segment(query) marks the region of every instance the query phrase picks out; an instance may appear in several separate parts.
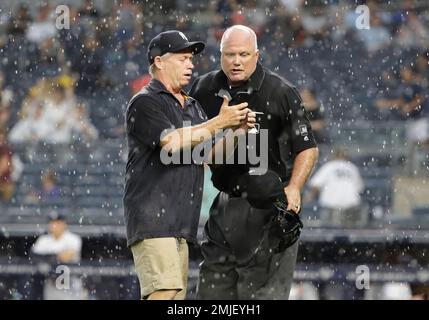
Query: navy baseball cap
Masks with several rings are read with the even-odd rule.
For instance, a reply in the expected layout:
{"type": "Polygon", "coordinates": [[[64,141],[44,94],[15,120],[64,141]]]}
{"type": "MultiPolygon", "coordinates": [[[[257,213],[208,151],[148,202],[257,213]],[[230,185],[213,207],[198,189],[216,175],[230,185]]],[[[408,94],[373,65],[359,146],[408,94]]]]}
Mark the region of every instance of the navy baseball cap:
{"type": "Polygon", "coordinates": [[[60,220],[62,221],[66,221],[66,217],[62,214],[58,213],[57,211],[54,211],[50,212],[48,216],[48,220],[49,222],[52,221],[56,221],[60,220]]]}
{"type": "Polygon", "coordinates": [[[155,57],[164,55],[166,53],[173,52],[179,52],[186,49],[191,49],[193,54],[198,54],[204,49],[205,45],[203,42],[197,41],[193,42],[189,42],[187,38],[181,31],[175,30],[169,30],[159,34],[150,41],[148,48],[147,56],[149,64],[153,64],[155,57]]]}

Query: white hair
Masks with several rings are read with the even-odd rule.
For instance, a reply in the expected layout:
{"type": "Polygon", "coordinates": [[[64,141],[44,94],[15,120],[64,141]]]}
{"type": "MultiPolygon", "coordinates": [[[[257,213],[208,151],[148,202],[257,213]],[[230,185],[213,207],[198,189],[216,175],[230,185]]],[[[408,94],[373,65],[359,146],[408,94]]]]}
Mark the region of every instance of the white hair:
{"type": "Polygon", "coordinates": [[[254,42],[255,50],[256,51],[258,50],[257,37],[255,31],[250,28],[246,26],[242,25],[235,25],[226,29],[224,33],[223,34],[220,45],[220,51],[222,52],[224,45],[224,43],[229,36],[233,31],[240,30],[249,33],[252,37],[254,42]]]}

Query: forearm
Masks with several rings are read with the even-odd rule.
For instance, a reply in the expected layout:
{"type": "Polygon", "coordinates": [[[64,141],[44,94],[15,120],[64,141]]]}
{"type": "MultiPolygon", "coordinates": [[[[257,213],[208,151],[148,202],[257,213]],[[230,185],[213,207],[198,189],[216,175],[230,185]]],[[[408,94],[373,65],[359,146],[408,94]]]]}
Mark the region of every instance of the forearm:
{"type": "Polygon", "coordinates": [[[165,147],[169,149],[168,151],[172,153],[176,152],[182,149],[191,148],[201,143],[214,137],[216,133],[224,127],[218,117],[215,117],[201,124],[195,126],[187,127],[180,128],[173,131],[161,138],[160,143],[161,147],[165,147]]]}
{"type": "Polygon", "coordinates": [[[381,109],[392,108],[397,108],[401,103],[401,99],[380,99],[376,101],[376,106],[381,109]]]}
{"type": "Polygon", "coordinates": [[[289,184],[294,186],[302,191],[306,182],[312,171],[318,158],[319,153],[318,148],[314,147],[316,148],[311,148],[303,151],[298,154],[295,159],[291,178],[289,184]]]}
{"type": "Polygon", "coordinates": [[[74,258],[75,260],[76,255],[76,251],[72,250],[67,250],[60,252],[58,255],[58,260],[59,260],[64,263],[66,263],[71,262],[74,258]]]}
{"type": "Polygon", "coordinates": [[[416,97],[409,103],[403,104],[402,107],[402,112],[405,113],[409,113],[413,111],[418,108],[421,104],[421,100],[420,97],[416,97]]]}

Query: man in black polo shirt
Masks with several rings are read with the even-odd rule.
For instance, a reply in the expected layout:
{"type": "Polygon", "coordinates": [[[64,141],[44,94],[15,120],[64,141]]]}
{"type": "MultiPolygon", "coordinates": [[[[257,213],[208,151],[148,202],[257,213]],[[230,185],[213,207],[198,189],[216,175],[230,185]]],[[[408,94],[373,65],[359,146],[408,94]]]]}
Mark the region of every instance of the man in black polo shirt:
{"type": "Polygon", "coordinates": [[[268,153],[268,170],[261,170],[262,175],[252,175],[249,171],[253,164],[241,164],[237,161],[239,152],[234,153],[234,164],[212,166],[212,181],[220,191],[211,208],[209,218],[205,227],[206,238],[202,246],[203,261],[200,266],[200,274],[197,292],[197,299],[288,299],[297,253],[297,239],[288,243],[281,242],[282,232],[276,232],[277,214],[286,211],[296,219],[294,215],[299,213],[301,205],[301,193],[318,157],[318,152],[309,122],[297,91],[290,83],[274,73],[262,67],[258,60],[259,54],[256,35],[250,28],[243,26],[233,26],[225,31],[221,41],[221,70],[211,72],[196,79],[190,92],[201,104],[209,118],[216,116],[223,101],[217,97],[220,92],[228,91],[233,103],[245,101],[249,103],[249,108],[258,113],[259,133],[253,133],[259,135],[268,134],[268,143],[257,140],[256,147],[259,153],[268,153]],[[266,197],[266,202],[261,205],[250,200],[250,193],[278,194],[280,190],[281,197],[266,197]],[[272,201],[287,197],[287,208],[276,209],[272,201]],[[246,179],[246,185],[241,184],[246,179]]]}
{"type": "Polygon", "coordinates": [[[190,97],[182,90],[190,81],[193,67],[192,57],[203,50],[204,42],[189,42],[182,32],[173,30],[161,33],[150,42],[148,50],[148,58],[153,79],[149,85],[131,99],[126,112],[126,125],[129,154],[126,170],[126,181],[124,199],[125,218],[127,233],[127,244],[131,247],[143,299],[184,299],[186,295],[188,264],[188,252],[187,241],[195,242],[202,199],[203,181],[203,165],[183,159],[182,163],[169,163],[168,155],[178,154],[183,156],[194,147],[206,140],[210,142],[216,131],[225,128],[251,128],[256,116],[246,106],[246,102],[231,107],[226,100],[217,116],[207,121],[207,117],[196,100],[190,97]]]}

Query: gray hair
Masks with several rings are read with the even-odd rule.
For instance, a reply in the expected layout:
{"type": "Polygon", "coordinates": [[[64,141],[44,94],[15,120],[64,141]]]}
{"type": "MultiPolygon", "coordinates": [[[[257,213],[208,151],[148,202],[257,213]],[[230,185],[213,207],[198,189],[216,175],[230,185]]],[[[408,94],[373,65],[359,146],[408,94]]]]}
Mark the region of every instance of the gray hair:
{"type": "MultiPolygon", "coordinates": [[[[155,64],[156,63],[152,63],[149,67],[149,73],[152,77],[153,79],[155,76],[155,74],[157,70],[157,68],[155,64]]],[[[171,57],[171,53],[168,52],[161,56],[161,59],[164,59],[169,57],[170,55],[171,57]]]]}
{"type": "Polygon", "coordinates": [[[225,41],[232,31],[239,30],[247,32],[251,35],[254,41],[255,49],[256,52],[258,50],[257,37],[255,31],[250,28],[246,26],[242,25],[235,25],[226,29],[224,33],[223,34],[220,45],[220,51],[222,52],[224,44],[225,41]]]}
{"type": "Polygon", "coordinates": [[[156,67],[154,63],[152,63],[149,67],[149,73],[152,77],[153,79],[155,74],[156,68],[156,67]]]}

